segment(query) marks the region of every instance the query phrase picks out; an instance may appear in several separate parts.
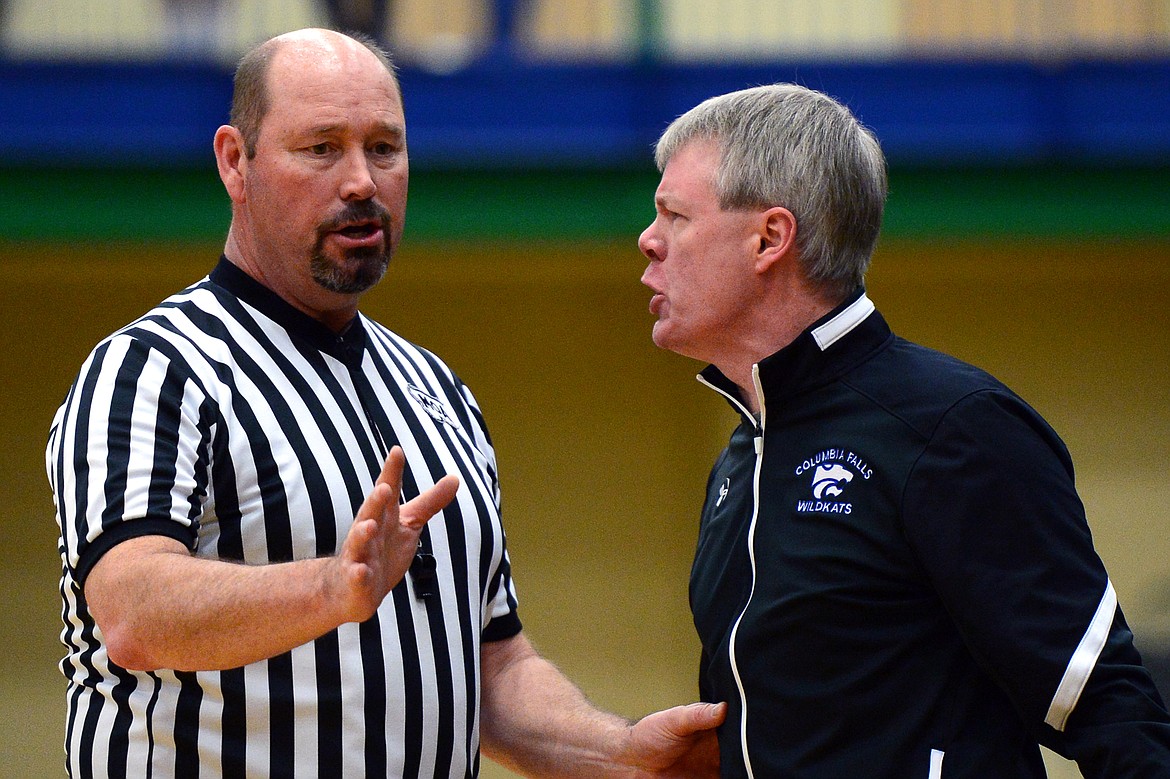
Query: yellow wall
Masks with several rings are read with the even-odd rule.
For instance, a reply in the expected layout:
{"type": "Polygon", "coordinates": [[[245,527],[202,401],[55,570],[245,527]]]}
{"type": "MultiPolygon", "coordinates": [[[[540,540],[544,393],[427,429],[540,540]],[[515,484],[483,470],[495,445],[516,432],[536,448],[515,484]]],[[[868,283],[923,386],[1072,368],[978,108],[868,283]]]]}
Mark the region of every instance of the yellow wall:
{"type": "MultiPolygon", "coordinates": [[[[367,312],[443,356],[475,391],[492,427],[502,470],[505,518],[528,634],[600,704],[631,716],[692,698],[697,654],[686,605],[686,582],[705,472],[735,421],[728,407],[692,380],[699,365],[651,346],[646,293],[637,282],[643,265],[631,239],[616,246],[408,246],[366,306],[367,312]]],[[[1170,244],[1149,245],[884,245],[870,277],[870,294],[899,333],[989,368],[1032,402],[1061,431],[1073,454],[1099,548],[1110,569],[1123,604],[1144,645],[1170,644],[1170,582],[1165,561],[1170,547],[1170,312],[1170,244]]],[[[4,412],[0,420],[0,563],[4,591],[0,601],[0,777],[60,776],[64,686],[59,676],[56,533],[43,468],[43,445],[50,416],[93,342],[210,268],[218,247],[49,249],[0,245],[0,392],[4,412]]]]}

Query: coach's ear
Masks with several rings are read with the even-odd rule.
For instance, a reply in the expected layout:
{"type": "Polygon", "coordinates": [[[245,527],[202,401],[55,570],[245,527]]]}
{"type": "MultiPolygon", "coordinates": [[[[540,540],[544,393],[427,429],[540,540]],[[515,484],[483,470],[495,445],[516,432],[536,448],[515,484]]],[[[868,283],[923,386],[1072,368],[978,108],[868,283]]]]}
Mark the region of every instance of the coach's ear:
{"type": "Polygon", "coordinates": [[[230,125],[224,125],[218,128],[214,138],[214,149],[219,175],[232,201],[238,203],[244,201],[244,179],[248,160],[245,150],[244,140],[238,129],[230,125]]]}
{"type": "Polygon", "coordinates": [[[788,209],[777,206],[765,210],[760,213],[758,236],[759,242],[755,257],[755,269],[757,273],[765,273],[783,259],[795,257],[797,223],[794,216],[788,209]]]}

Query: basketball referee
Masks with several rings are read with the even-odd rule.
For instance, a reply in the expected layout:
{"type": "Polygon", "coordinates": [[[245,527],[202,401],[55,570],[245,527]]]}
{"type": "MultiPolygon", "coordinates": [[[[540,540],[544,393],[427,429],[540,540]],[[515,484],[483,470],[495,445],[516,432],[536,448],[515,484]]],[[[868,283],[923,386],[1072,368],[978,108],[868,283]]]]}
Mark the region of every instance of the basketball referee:
{"type": "Polygon", "coordinates": [[[217,130],[213,148],[233,212],[223,257],[208,276],[101,342],[92,352],[52,423],[46,461],[60,529],[67,704],[66,757],[70,777],[466,777],[478,774],[481,750],[518,771],[546,776],[692,776],[718,773],[714,733],[723,707],[699,703],[654,714],[634,724],[592,708],[573,685],[531,648],[522,631],[500,515],[496,465],[487,429],[472,394],[441,361],[357,312],[360,297],[380,280],[402,235],[408,175],[404,114],[393,66],[374,43],[319,29],[275,37],[243,57],[236,74],[231,123],[217,130]]]}

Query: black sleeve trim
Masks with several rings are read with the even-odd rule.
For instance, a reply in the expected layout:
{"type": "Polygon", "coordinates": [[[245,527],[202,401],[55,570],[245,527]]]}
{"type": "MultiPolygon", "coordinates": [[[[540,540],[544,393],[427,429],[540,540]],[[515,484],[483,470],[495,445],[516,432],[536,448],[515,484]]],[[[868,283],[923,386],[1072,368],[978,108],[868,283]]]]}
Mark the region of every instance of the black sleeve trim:
{"type": "Polygon", "coordinates": [[[483,642],[491,642],[505,640],[521,633],[522,625],[517,613],[513,611],[501,617],[494,618],[482,632],[481,638],[483,642]]]}
{"type": "Polygon", "coordinates": [[[144,518],[124,521],[106,530],[83,549],[73,575],[79,586],[84,587],[85,580],[93,567],[103,555],[119,543],[135,538],[152,535],[160,535],[175,539],[194,552],[196,536],[193,528],[187,527],[169,519],[144,518]]]}

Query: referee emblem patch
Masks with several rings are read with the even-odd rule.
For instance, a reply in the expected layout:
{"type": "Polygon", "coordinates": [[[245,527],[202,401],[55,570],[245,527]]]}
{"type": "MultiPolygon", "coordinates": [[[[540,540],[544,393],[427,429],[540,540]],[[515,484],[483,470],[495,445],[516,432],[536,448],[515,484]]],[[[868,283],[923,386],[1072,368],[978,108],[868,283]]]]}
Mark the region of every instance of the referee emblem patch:
{"type": "Polygon", "coordinates": [[[412,384],[408,384],[408,390],[417,403],[433,418],[439,422],[453,427],[457,426],[454,419],[447,412],[446,407],[441,400],[412,384]]]}

